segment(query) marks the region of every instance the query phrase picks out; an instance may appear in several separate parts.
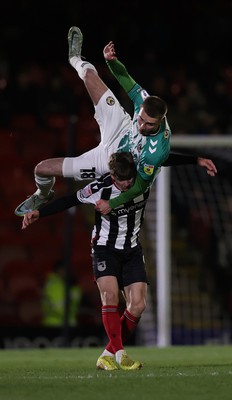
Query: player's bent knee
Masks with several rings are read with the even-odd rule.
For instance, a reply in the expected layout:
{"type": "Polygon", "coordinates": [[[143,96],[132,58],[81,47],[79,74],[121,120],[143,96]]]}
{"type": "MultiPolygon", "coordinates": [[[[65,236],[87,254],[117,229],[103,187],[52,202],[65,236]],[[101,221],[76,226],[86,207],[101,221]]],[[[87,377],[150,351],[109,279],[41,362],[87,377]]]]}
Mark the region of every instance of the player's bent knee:
{"type": "Polygon", "coordinates": [[[44,164],[45,162],[46,161],[42,161],[38,163],[35,167],[34,172],[36,175],[43,176],[46,172],[47,167],[46,169],[44,164]]]}
{"type": "Polygon", "coordinates": [[[140,317],[141,315],[144,311],[146,307],[146,305],[144,301],[140,301],[142,302],[131,304],[131,305],[128,309],[129,312],[136,317],[140,317]]]}

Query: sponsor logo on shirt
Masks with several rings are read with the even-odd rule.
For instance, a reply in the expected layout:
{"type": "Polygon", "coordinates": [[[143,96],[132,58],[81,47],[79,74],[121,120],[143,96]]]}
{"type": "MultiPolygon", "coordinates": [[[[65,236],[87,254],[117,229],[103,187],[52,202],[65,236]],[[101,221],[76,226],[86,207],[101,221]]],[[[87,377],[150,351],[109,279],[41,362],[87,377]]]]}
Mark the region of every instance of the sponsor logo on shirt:
{"type": "Polygon", "coordinates": [[[145,174],[151,176],[153,174],[154,170],[154,165],[152,165],[144,164],[144,170],[145,174]]]}
{"type": "Polygon", "coordinates": [[[80,198],[87,198],[92,195],[92,191],[90,186],[86,186],[86,187],[80,190],[80,198]]]}
{"type": "Polygon", "coordinates": [[[113,106],[115,104],[115,100],[112,96],[108,96],[106,99],[106,103],[111,106],[113,106]]]}
{"type": "MultiPolygon", "coordinates": [[[[119,217],[125,215],[127,215],[131,213],[133,213],[141,209],[145,206],[147,200],[143,200],[139,202],[127,207],[122,207],[119,209],[115,209],[114,214],[115,215],[116,215],[116,211],[118,216],[119,217]]],[[[113,214],[112,211],[111,214],[113,214]]]]}

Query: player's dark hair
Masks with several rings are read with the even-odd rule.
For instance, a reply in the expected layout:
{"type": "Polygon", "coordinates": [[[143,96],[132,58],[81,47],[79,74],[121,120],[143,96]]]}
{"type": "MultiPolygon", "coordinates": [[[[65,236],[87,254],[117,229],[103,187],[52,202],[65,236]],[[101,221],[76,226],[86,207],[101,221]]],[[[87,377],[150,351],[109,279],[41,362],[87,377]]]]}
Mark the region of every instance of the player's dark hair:
{"type": "Polygon", "coordinates": [[[165,101],[159,97],[157,96],[149,96],[147,97],[146,97],[142,105],[145,112],[149,117],[154,118],[162,118],[166,115],[167,111],[167,105],[165,101]]]}
{"type": "Polygon", "coordinates": [[[111,174],[121,181],[126,180],[128,180],[135,177],[137,172],[135,164],[131,153],[129,152],[119,152],[117,153],[113,153],[110,157],[108,165],[109,165],[109,169],[111,174]]]}

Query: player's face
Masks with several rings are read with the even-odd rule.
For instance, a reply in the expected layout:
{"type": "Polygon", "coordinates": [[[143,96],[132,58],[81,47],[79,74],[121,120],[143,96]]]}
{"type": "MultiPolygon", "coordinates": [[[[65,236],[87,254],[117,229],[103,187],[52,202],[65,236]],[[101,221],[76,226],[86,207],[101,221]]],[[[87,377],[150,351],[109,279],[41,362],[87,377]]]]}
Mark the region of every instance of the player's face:
{"type": "Polygon", "coordinates": [[[120,180],[115,176],[113,176],[114,181],[116,185],[121,191],[125,191],[129,189],[129,188],[133,186],[134,182],[134,178],[133,177],[127,180],[120,180]]]}
{"type": "Polygon", "coordinates": [[[147,135],[155,134],[159,128],[162,118],[153,118],[148,116],[144,110],[142,106],[138,115],[138,119],[137,120],[139,133],[144,136],[149,136],[147,135]]]}

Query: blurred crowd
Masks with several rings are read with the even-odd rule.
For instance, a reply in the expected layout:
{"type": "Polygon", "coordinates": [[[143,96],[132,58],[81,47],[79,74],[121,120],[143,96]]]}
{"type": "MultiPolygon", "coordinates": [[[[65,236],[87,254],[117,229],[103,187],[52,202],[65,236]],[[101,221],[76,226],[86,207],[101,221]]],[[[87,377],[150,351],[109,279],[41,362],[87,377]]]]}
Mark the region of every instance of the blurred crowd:
{"type": "Polygon", "coordinates": [[[190,1],[186,4],[180,0],[174,3],[170,1],[165,2],[165,14],[163,4],[157,1],[154,13],[149,13],[144,2],[143,7],[143,17],[141,17],[141,5],[137,0],[124,2],[120,0],[112,7],[110,19],[103,19],[102,10],[109,5],[104,1],[91,5],[91,11],[95,16],[90,25],[88,5],[81,2],[68,1],[65,5],[57,5],[53,0],[48,3],[46,10],[39,4],[32,10],[30,0],[16,2],[12,0],[3,5],[3,14],[12,15],[1,25],[0,74],[0,127],[9,126],[13,113],[35,114],[39,124],[44,124],[48,113],[58,113],[82,117],[83,113],[89,113],[92,118],[92,109],[82,83],[68,62],[67,32],[71,25],[79,25],[84,33],[83,55],[90,61],[96,65],[101,75],[115,92],[124,106],[130,111],[131,104],[106,69],[102,53],[104,45],[110,40],[114,40],[118,56],[136,81],[148,90],[150,94],[156,94],[165,99],[169,107],[168,120],[174,133],[219,135],[232,133],[231,107],[232,103],[232,61],[230,55],[232,2],[227,0],[210,2],[194,2],[190,1]],[[10,10],[13,5],[18,16],[13,16],[10,10]],[[102,19],[104,28],[99,30],[102,19]]]}
{"type": "MultiPolygon", "coordinates": [[[[232,130],[232,64],[223,66],[216,71],[213,78],[204,78],[204,69],[196,68],[195,73],[190,74],[186,66],[171,66],[162,71],[152,58],[152,52],[147,60],[139,60],[140,64],[132,64],[125,58],[121,59],[127,66],[128,70],[137,82],[141,83],[149,92],[165,99],[168,105],[168,117],[173,133],[182,134],[230,134],[232,130]]],[[[63,64],[44,65],[34,62],[21,63],[17,65],[17,70],[12,70],[6,60],[0,62],[0,127],[4,128],[10,126],[12,116],[16,114],[31,114],[36,116],[39,125],[44,125],[48,114],[54,114],[77,115],[81,118],[88,113],[91,119],[93,115],[93,110],[82,82],[67,61],[63,64]]],[[[132,112],[130,101],[110,75],[102,56],[102,63],[97,64],[99,72],[113,90],[127,111],[132,112]]]]}
{"type": "MultiPolygon", "coordinates": [[[[1,4],[0,47],[0,147],[2,165],[1,184],[1,209],[0,250],[1,258],[0,273],[1,303],[0,323],[37,324],[38,309],[40,315],[41,299],[36,297],[36,313],[27,309],[20,315],[19,304],[25,310],[24,302],[32,308],[33,302],[29,296],[36,293],[29,281],[30,291],[21,290],[22,276],[13,279],[15,293],[20,294],[20,299],[12,295],[5,281],[4,270],[19,270],[18,251],[22,254],[22,262],[27,275],[33,264],[37,283],[41,287],[41,281],[37,282],[37,275],[53,267],[57,249],[63,252],[64,232],[64,221],[59,217],[59,230],[56,222],[41,225],[41,230],[32,230],[27,234],[21,235],[21,222],[15,216],[13,210],[24,198],[34,190],[33,169],[37,162],[50,157],[64,156],[68,148],[67,141],[70,125],[74,125],[75,154],[81,153],[97,145],[99,138],[98,126],[93,118],[94,110],[83,83],[68,62],[68,51],[67,34],[71,25],[79,25],[84,34],[83,55],[96,66],[99,74],[116,95],[127,111],[132,114],[132,104],[109,71],[104,61],[102,52],[103,48],[110,40],[114,41],[118,57],[126,66],[132,77],[150,93],[161,97],[168,103],[168,120],[173,134],[228,135],[232,132],[232,59],[230,53],[232,34],[231,22],[232,14],[232,0],[178,1],[156,1],[153,6],[146,0],[118,0],[112,4],[103,0],[99,2],[54,1],[36,3],[31,0],[9,0],[1,4]],[[42,134],[46,141],[41,140],[42,134]]],[[[74,249],[74,263],[82,279],[80,284],[85,295],[90,298],[93,288],[89,250],[89,221],[78,213],[74,236],[74,243],[86,243],[81,252],[76,245],[74,249]]],[[[95,296],[91,308],[96,301],[95,296]]]]}

